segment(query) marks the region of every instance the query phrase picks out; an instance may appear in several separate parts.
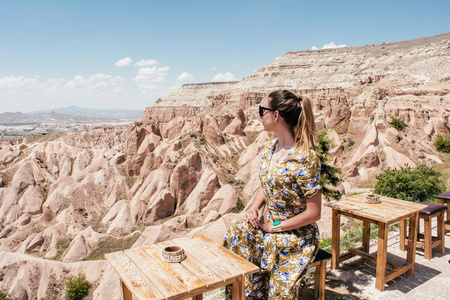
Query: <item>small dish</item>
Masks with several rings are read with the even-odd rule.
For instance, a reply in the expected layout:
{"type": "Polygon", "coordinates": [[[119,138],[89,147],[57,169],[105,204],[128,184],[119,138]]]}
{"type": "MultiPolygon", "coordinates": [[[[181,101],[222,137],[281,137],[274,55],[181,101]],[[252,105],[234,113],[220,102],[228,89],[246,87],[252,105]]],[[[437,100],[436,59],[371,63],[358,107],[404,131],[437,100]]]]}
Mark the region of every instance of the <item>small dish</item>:
{"type": "Polygon", "coordinates": [[[162,250],[161,254],[164,261],[170,263],[178,263],[182,261],[186,258],[184,251],[181,247],[177,246],[167,246],[162,250]]]}
{"type": "Polygon", "coordinates": [[[373,204],[377,204],[381,203],[380,196],[376,194],[368,194],[367,196],[366,194],[365,202],[368,203],[373,204]]]}

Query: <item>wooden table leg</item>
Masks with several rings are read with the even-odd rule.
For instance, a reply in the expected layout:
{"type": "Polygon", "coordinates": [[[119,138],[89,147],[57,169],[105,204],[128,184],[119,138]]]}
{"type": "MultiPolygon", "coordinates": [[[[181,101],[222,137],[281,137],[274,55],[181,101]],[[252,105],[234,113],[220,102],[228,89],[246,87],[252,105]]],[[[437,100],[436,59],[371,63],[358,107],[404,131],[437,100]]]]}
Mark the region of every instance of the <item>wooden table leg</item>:
{"type": "Polygon", "coordinates": [[[445,225],[444,226],[446,230],[450,230],[450,200],[443,201],[445,200],[443,199],[438,199],[438,204],[441,205],[446,205],[447,207],[446,218],[445,225]]]}
{"type": "Polygon", "coordinates": [[[438,224],[437,225],[437,232],[438,240],[440,240],[440,244],[438,247],[438,249],[439,253],[444,254],[445,254],[445,243],[444,230],[445,232],[444,225],[444,212],[442,212],[438,215],[437,220],[438,224]]]}
{"type": "Polygon", "coordinates": [[[422,219],[424,219],[424,258],[428,260],[432,259],[432,235],[431,222],[431,218],[430,216],[426,216],[422,219]]]}
{"type": "Polygon", "coordinates": [[[407,227],[406,224],[406,219],[399,221],[400,228],[399,243],[399,247],[401,251],[405,251],[406,250],[405,243],[407,237],[406,234],[407,227]]]}
{"type": "Polygon", "coordinates": [[[122,293],[122,300],[132,300],[132,294],[128,288],[123,282],[124,281],[121,281],[122,293]]]}
{"type": "Polygon", "coordinates": [[[200,294],[195,296],[194,295],[193,300],[203,300],[203,294],[200,294]]]}
{"type": "Polygon", "coordinates": [[[369,253],[370,239],[370,225],[371,223],[367,221],[363,221],[363,225],[362,240],[362,247],[364,252],[369,253]]]}
{"type": "Polygon", "coordinates": [[[332,211],[332,269],[336,269],[339,267],[340,257],[340,215],[338,211],[334,209],[332,211]]]}
{"type": "Polygon", "coordinates": [[[417,212],[409,218],[408,242],[407,252],[407,256],[406,260],[411,264],[410,275],[411,277],[414,273],[415,256],[416,248],[417,237],[418,227],[418,219],[419,215],[418,212],[417,212]]]}
{"type": "Polygon", "coordinates": [[[387,254],[387,249],[388,229],[388,225],[385,223],[379,223],[379,225],[377,259],[376,281],[375,286],[378,290],[383,291],[385,288],[386,276],[387,254]]]}
{"type": "Polygon", "coordinates": [[[232,299],[235,300],[245,300],[245,293],[244,288],[245,290],[244,281],[244,277],[241,277],[237,279],[236,280],[232,285],[232,299]]]}

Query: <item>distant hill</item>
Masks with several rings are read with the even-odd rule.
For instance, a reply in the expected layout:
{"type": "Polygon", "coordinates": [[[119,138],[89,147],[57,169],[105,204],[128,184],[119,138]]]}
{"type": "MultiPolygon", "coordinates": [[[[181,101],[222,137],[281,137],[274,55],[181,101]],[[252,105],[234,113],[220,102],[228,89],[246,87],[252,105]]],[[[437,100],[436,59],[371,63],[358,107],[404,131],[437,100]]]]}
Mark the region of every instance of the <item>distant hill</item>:
{"type": "Polygon", "coordinates": [[[120,123],[124,121],[117,118],[99,118],[90,116],[58,113],[57,112],[43,113],[27,114],[19,112],[13,113],[8,112],[6,113],[0,113],[0,125],[13,125],[44,124],[67,123],[73,124],[98,123],[120,123]]]}
{"type": "Polygon", "coordinates": [[[89,116],[97,118],[109,118],[125,120],[139,120],[143,117],[144,110],[137,110],[115,109],[93,109],[74,106],[67,107],[44,110],[29,112],[29,114],[51,113],[52,112],[63,114],[74,115],[89,116]]]}

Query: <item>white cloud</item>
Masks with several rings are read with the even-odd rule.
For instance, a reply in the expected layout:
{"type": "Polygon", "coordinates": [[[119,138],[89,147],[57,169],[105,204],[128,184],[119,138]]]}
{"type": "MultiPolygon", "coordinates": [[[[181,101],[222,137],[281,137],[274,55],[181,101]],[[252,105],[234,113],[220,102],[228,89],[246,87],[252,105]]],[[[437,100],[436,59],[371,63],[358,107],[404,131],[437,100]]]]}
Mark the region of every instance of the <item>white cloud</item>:
{"type": "Polygon", "coordinates": [[[218,74],[213,77],[212,80],[214,82],[222,82],[231,81],[235,81],[237,80],[231,72],[227,72],[223,74],[218,74]]]}
{"type": "Polygon", "coordinates": [[[0,78],[0,88],[14,88],[33,87],[37,85],[38,85],[38,79],[34,78],[25,78],[24,76],[20,76],[14,77],[16,76],[10,76],[12,77],[8,77],[0,78]]]}
{"type": "Polygon", "coordinates": [[[216,67],[211,67],[210,70],[215,71],[216,69],[216,67]]]}
{"type": "Polygon", "coordinates": [[[158,68],[154,67],[148,67],[142,68],[138,71],[138,75],[134,78],[134,80],[138,85],[139,89],[154,89],[158,87],[159,86],[155,83],[160,83],[164,81],[164,79],[168,74],[169,70],[170,72],[170,67],[167,66],[158,68]]]}
{"type": "Polygon", "coordinates": [[[73,80],[68,81],[65,85],[66,88],[88,88],[99,87],[114,86],[123,80],[120,76],[115,77],[107,74],[101,73],[97,73],[85,79],[82,75],[76,75],[73,80]]]}
{"type": "Polygon", "coordinates": [[[189,82],[194,80],[193,74],[192,76],[191,74],[187,72],[183,72],[182,75],[181,73],[177,79],[177,82],[189,82]]]}
{"type": "MultiPolygon", "coordinates": [[[[332,42],[328,44],[326,44],[320,49],[329,49],[340,48],[347,47],[347,45],[345,44],[337,45],[333,42],[332,42]]],[[[316,46],[312,46],[311,50],[318,50],[318,48],[316,46]]]]}
{"type": "Polygon", "coordinates": [[[115,66],[122,67],[128,66],[132,63],[132,59],[130,57],[126,57],[126,58],[121,59],[115,62],[115,66]]]}
{"type": "Polygon", "coordinates": [[[337,45],[333,42],[332,41],[331,43],[324,45],[322,49],[326,49],[339,48],[347,47],[347,45],[345,44],[337,45]]]}
{"type": "Polygon", "coordinates": [[[113,89],[113,93],[116,94],[118,94],[124,92],[125,90],[125,88],[121,87],[116,87],[113,89]]]}
{"type": "Polygon", "coordinates": [[[134,66],[138,66],[140,67],[152,65],[156,65],[160,63],[153,59],[150,60],[141,60],[134,64],[134,66]]]}

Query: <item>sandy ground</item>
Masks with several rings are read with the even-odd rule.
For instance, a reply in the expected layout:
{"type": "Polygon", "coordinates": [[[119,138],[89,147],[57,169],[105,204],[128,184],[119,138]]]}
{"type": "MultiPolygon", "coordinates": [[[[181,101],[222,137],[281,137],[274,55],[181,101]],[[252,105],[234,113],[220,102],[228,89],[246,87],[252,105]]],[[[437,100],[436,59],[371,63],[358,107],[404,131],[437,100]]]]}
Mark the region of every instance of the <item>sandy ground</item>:
{"type": "MultiPolygon", "coordinates": [[[[450,299],[450,231],[446,231],[445,254],[441,254],[437,252],[437,248],[433,248],[433,257],[430,261],[423,258],[423,251],[417,249],[416,254],[415,272],[413,276],[410,276],[406,273],[387,283],[385,290],[381,292],[375,288],[376,266],[375,262],[356,257],[341,263],[338,270],[332,270],[328,266],[326,278],[326,299],[450,299]]],[[[388,260],[395,263],[404,262],[406,257],[406,252],[400,251],[399,244],[398,231],[394,231],[389,233],[388,250],[388,260]]],[[[371,239],[370,253],[376,253],[377,247],[376,239],[371,239]]],[[[435,222],[433,232],[436,236],[435,222]]]]}

